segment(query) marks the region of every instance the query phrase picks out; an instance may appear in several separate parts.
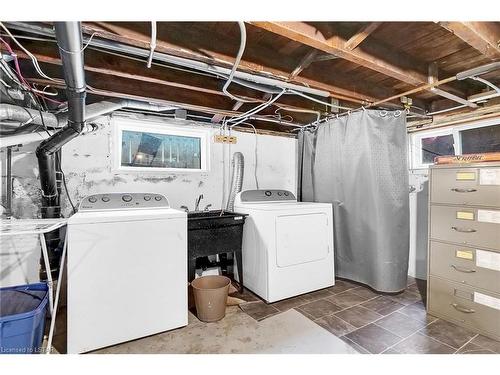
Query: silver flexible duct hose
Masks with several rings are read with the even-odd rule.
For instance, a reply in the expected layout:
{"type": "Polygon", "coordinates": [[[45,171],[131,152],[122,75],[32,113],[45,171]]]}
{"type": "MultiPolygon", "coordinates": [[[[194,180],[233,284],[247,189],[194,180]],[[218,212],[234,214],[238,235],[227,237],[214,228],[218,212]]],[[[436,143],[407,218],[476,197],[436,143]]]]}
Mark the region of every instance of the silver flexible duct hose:
{"type": "Polygon", "coordinates": [[[244,172],[244,155],[240,152],[235,152],[233,155],[232,165],[233,169],[232,173],[231,186],[226,209],[228,211],[233,211],[234,207],[234,203],[237,192],[238,194],[242,189],[243,180],[244,172]]]}
{"type": "Polygon", "coordinates": [[[40,113],[37,109],[26,108],[10,104],[0,103],[0,121],[8,120],[18,122],[21,124],[28,123],[32,123],[38,125],[42,125],[44,124],[48,127],[59,127],[58,121],[55,115],[50,113],[44,112],[40,113]],[[43,116],[43,121],[42,123],[41,116],[43,116]]]}

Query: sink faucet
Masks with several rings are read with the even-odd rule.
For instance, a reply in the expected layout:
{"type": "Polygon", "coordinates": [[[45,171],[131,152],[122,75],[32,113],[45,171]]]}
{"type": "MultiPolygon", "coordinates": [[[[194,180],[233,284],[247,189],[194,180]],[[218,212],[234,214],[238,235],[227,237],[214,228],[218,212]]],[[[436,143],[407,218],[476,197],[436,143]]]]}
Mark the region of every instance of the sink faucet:
{"type": "Polygon", "coordinates": [[[213,204],[209,204],[205,206],[204,211],[209,211],[209,209],[212,205],[213,204]]]}
{"type": "Polygon", "coordinates": [[[189,212],[189,208],[187,206],[183,205],[179,208],[181,209],[185,211],[185,212],[189,212]]]}
{"type": "Polygon", "coordinates": [[[200,194],[196,200],[195,203],[195,209],[193,210],[197,211],[199,210],[199,206],[200,202],[204,197],[203,194],[200,194]]]}

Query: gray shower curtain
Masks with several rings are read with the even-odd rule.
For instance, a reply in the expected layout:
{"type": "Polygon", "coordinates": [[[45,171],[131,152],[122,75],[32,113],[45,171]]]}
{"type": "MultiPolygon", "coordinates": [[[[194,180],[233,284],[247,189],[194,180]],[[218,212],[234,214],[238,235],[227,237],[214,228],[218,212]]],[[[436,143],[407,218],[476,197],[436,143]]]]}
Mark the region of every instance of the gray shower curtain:
{"type": "Polygon", "coordinates": [[[321,125],[314,131],[301,131],[299,137],[299,196],[302,201],[329,202],[333,204],[336,276],[366,284],[380,292],[397,292],[405,289],[407,280],[409,245],[409,199],[406,120],[404,112],[365,110],[335,119],[321,125]]]}

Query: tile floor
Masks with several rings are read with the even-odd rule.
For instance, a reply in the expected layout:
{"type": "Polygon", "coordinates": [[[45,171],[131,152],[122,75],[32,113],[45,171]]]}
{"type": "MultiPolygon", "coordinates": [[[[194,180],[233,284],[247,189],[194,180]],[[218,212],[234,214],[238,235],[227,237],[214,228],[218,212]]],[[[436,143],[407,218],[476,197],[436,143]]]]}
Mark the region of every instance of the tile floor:
{"type": "MultiPolygon", "coordinates": [[[[397,295],[381,295],[364,286],[344,280],[338,279],[335,286],[270,304],[265,303],[248,290],[230,295],[247,301],[239,306],[228,307],[226,317],[218,323],[202,323],[190,312],[189,317],[189,325],[186,327],[107,348],[98,352],[105,353],[234,353],[279,352],[279,345],[273,347],[273,337],[279,342],[299,335],[298,329],[290,330],[283,338],[277,333],[272,337],[266,333],[270,326],[274,326],[273,317],[293,309],[324,329],[320,336],[328,332],[346,343],[358,353],[411,354],[500,354],[500,342],[496,341],[427,314],[425,308],[425,281],[410,279],[406,291],[397,295]],[[213,338],[204,343],[200,341],[200,337],[208,337],[213,338]],[[242,341],[243,334],[252,338],[247,342],[242,341]]],[[[56,347],[59,352],[64,353],[65,328],[56,331],[55,342],[61,341],[56,347]]],[[[291,340],[289,350],[309,352],[291,340]]],[[[65,314],[62,308],[59,321],[65,327],[65,314]]],[[[338,348],[339,344],[332,340],[332,348],[338,348]]],[[[313,332],[309,327],[306,331],[313,332]]]]}
{"type": "Polygon", "coordinates": [[[425,308],[425,296],[426,284],[424,280],[417,280],[410,278],[406,291],[397,295],[385,295],[379,294],[364,286],[344,280],[338,279],[333,287],[270,304],[265,303],[247,291],[239,297],[249,302],[239,305],[243,311],[256,320],[260,321],[290,309],[296,310],[348,344],[360,353],[409,354],[489,354],[500,353],[500,342],[488,338],[466,329],[427,314],[425,308]]]}

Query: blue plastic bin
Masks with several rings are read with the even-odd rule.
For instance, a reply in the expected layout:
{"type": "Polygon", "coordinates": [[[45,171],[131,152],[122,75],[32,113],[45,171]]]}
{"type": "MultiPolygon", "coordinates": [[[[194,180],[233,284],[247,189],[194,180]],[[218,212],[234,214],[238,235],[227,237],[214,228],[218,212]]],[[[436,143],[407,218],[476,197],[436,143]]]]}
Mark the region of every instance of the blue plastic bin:
{"type": "Polygon", "coordinates": [[[48,287],[46,283],[36,283],[32,284],[3,288],[0,288],[0,354],[30,354],[41,353],[41,349],[44,331],[47,304],[48,300],[48,287]]]}

